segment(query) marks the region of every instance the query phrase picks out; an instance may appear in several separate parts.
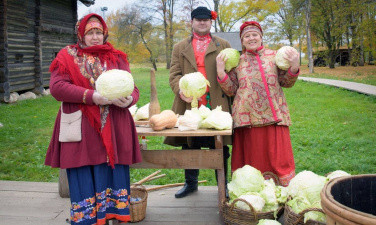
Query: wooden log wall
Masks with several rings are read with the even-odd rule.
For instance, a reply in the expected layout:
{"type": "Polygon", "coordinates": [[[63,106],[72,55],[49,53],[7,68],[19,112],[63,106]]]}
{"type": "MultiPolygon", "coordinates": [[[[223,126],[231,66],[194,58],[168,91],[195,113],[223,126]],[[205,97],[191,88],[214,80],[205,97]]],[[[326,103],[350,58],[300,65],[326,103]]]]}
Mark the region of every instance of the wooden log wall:
{"type": "Polygon", "coordinates": [[[50,64],[55,57],[59,50],[67,45],[75,43],[76,39],[74,32],[74,27],[77,20],[77,0],[0,0],[0,97],[0,101],[8,102],[10,93],[17,91],[32,91],[40,94],[44,87],[49,87],[50,74],[48,70],[50,64]]]}
{"type": "Polygon", "coordinates": [[[55,1],[47,0],[41,0],[41,36],[40,36],[42,48],[42,60],[43,86],[48,87],[50,78],[49,67],[52,61],[55,57],[58,52],[63,48],[68,45],[74,44],[76,42],[74,29],[77,19],[77,0],[53,0],[55,1]]]}
{"type": "Polygon", "coordinates": [[[7,56],[8,48],[8,43],[7,22],[6,23],[7,15],[7,9],[6,11],[7,0],[1,0],[0,3],[0,101],[9,101],[10,94],[9,91],[9,81],[8,60],[7,56]]]}

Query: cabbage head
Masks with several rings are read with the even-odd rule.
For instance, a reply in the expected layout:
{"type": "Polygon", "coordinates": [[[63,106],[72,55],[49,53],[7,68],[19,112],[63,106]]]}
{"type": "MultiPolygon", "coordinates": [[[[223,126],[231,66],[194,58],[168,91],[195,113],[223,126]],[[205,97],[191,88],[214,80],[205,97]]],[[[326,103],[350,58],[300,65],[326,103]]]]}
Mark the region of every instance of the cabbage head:
{"type": "Polygon", "coordinates": [[[316,200],[320,200],[320,193],[322,189],[327,181],[326,177],[320,176],[316,174],[311,171],[303,171],[299,173],[290,181],[290,182],[288,186],[288,192],[290,196],[294,198],[297,196],[304,197],[312,203],[318,201],[316,200]]]}
{"type": "Polygon", "coordinates": [[[297,53],[296,49],[290,46],[282,46],[277,52],[275,58],[276,65],[282,70],[288,70],[290,66],[289,62],[285,58],[286,54],[286,50],[291,49],[297,53]]]}
{"type": "Polygon", "coordinates": [[[95,83],[96,89],[101,95],[105,97],[109,100],[113,100],[122,97],[126,97],[132,94],[132,93],[134,89],[134,81],[132,75],[128,72],[124,70],[113,69],[104,72],[99,76],[95,83]]]}
{"type": "Polygon", "coordinates": [[[266,219],[262,219],[260,220],[259,220],[257,225],[282,225],[281,223],[276,220],[266,219]]]}
{"type": "Polygon", "coordinates": [[[185,74],[179,81],[179,87],[180,89],[186,97],[193,97],[193,99],[191,105],[192,108],[197,108],[198,106],[198,99],[206,93],[207,85],[210,86],[210,85],[209,81],[205,78],[203,74],[199,72],[195,72],[193,73],[185,74]]]}
{"type": "MultiPolygon", "coordinates": [[[[265,204],[265,202],[263,198],[258,195],[257,194],[251,194],[243,195],[239,196],[239,199],[242,199],[246,201],[253,207],[256,212],[260,212],[264,206],[265,204]]],[[[237,201],[235,204],[236,207],[245,210],[251,210],[249,206],[245,203],[241,201],[237,201]]]]}
{"type": "Polygon", "coordinates": [[[252,192],[260,192],[264,187],[264,179],[260,171],[253,167],[249,165],[246,165],[234,171],[231,182],[229,184],[228,182],[228,187],[230,198],[230,199],[235,200],[233,199],[237,198],[242,195],[252,192]]]}
{"type": "Polygon", "coordinates": [[[340,170],[335,170],[337,171],[334,171],[327,175],[327,178],[330,180],[340,177],[346,176],[350,176],[352,175],[344,171],[340,170]]]}
{"type": "Polygon", "coordinates": [[[219,130],[231,129],[232,127],[232,117],[230,113],[222,111],[222,107],[220,106],[215,109],[211,111],[210,115],[205,119],[202,121],[201,126],[203,128],[211,128],[219,130]]]}
{"type": "MultiPolygon", "coordinates": [[[[312,220],[321,222],[325,224],[326,224],[326,215],[323,213],[316,211],[310,211],[304,214],[304,222],[305,224],[308,220],[312,220]]],[[[316,202],[309,207],[312,208],[318,208],[322,209],[321,202],[316,202]]]]}
{"type": "Polygon", "coordinates": [[[231,48],[226,48],[222,50],[221,53],[223,52],[226,55],[227,59],[226,63],[225,64],[225,70],[228,72],[232,69],[238,66],[240,58],[240,54],[238,50],[231,48]]]}

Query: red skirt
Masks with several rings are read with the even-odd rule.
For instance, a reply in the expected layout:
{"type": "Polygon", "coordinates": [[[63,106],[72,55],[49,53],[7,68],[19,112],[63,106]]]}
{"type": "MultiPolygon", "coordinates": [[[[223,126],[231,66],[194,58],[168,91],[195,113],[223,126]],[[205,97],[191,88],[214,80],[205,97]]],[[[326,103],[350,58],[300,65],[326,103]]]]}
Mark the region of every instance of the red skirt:
{"type": "MultiPolygon", "coordinates": [[[[295,176],[295,166],[289,131],[289,127],[287,126],[269,125],[271,126],[249,128],[249,127],[236,128],[234,131],[234,135],[231,164],[231,168],[232,172],[239,168],[243,167],[245,165],[250,165],[264,173],[266,172],[274,174],[279,180],[278,182],[283,186],[287,186],[292,178],[295,176]]],[[[264,178],[269,178],[266,174],[264,178]]]]}

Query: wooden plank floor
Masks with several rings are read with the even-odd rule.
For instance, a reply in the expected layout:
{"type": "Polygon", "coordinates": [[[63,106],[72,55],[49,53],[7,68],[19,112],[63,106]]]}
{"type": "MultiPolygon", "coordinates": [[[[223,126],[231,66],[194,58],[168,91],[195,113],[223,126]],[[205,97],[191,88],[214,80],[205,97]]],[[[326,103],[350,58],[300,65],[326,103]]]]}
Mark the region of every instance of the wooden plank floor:
{"type": "MultiPolygon", "coordinates": [[[[58,191],[58,183],[32,182],[0,181],[0,225],[67,225],[66,219],[69,219],[69,212],[70,202],[68,198],[60,198],[58,191]]],[[[218,194],[216,186],[199,186],[199,191],[186,198],[180,199],[175,199],[174,194],[180,187],[159,190],[150,192],[148,197],[146,218],[142,221],[134,224],[147,225],[161,224],[166,225],[177,225],[181,224],[188,225],[198,225],[202,224],[209,225],[214,225],[223,224],[218,208],[218,194]]]]}

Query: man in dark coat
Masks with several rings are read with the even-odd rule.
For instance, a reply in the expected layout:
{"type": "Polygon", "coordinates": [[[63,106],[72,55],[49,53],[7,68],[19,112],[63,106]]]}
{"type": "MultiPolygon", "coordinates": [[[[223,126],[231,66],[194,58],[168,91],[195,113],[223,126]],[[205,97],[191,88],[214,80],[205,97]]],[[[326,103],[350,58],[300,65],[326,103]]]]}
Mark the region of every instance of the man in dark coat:
{"type": "MultiPolygon", "coordinates": [[[[224,94],[217,81],[216,58],[220,51],[226,48],[230,48],[230,44],[225,40],[211,35],[210,31],[212,24],[212,20],[216,20],[216,12],[210,10],[205,7],[197,7],[191,14],[192,35],[176,44],[173,49],[169,80],[171,88],[175,94],[174,104],[173,102],[172,110],[179,115],[183,115],[185,111],[191,109],[191,104],[192,98],[186,98],[179,88],[179,80],[186,74],[194,72],[201,72],[210,83],[210,87],[205,95],[200,98],[199,105],[204,105],[214,110],[218,106],[222,106],[222,110],[229,112],[230,108],[230,98],[224,94]]],[[[167,137],[164,143],[174,146],[182,146],[182,149],[199,149],[203,147],[215,148],[214,137],[167,137]]],[[[185,186],[175,194],[175,198],[181,198],[198,190],[198,181],[199,169],[185,169],[185,186]]],[[[224,136],[224,154],[225,176],[227,181],[227,160],[229,157],[229,149],[227,145],[231,143],[231,136],[224,136]]]]}

